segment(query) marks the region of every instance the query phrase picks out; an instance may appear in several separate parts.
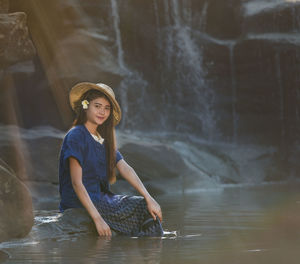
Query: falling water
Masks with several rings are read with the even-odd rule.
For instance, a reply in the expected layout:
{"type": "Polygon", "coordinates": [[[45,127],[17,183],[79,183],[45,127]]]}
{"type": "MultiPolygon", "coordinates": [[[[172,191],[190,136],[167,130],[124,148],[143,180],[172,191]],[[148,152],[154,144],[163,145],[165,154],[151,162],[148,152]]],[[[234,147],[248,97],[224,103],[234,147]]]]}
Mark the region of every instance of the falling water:
{"type": "Polygon", "coordinates": [[[120,20],[118,10],[118,6],[116,0],[111,0],[112,13],[114,30],[115,30],[116,43],[117,47],[117,54],[118,62],[120,67],[123,72],[123,74],[127,74],[127,67],[125,66],[123,54],[123,50],[122,46],[121,35],[119,27],[120,20]]]}
{"type": "Polygon", "coordinates": [[[117,50],[118,65],[119,65],[123,79],[119,86],[120,90],[122,110],[123,114],[122,117],[121,128],[124,129],[126,125],[130,124],[130,122],[134,123],[135,119],[134,116],[129,122],[128,117],[129,107],[130,109],[128,97],[129,89],[138,89],[138,93],[140,94],[139,99],[134,103],[142,105],[145,91],[145,87],[147,86],[147,82],[144,81],[138,73],[130,69],[126,64],[124,60],[124,53],[122,45],[122,41],[120,29],[119,24],[120,26],[120,20],[118,7],[117,0],[111,0],[112,16],[116,42],[117,50]]]}
{"type": "Polygon", "coordinates": [[[175,26],[177,44],[179,48],[181,48],[180,52],[184,53],[182,55],[188,56],[187,57],[187,61],[184,61],[185,64],[187,62],[191,65],[193,65],[200,70],[198,72],[200,79],[201,77],[201,82],[203,82],[202,63],[201,59],[200,52],[195,44],[191,38],[190,33],[191,33],[191,29],[183,25],[182,24],[181,18],[179,14],[179,7],[178,0],[172,0],[173,5],[172,6],[173,15],[175,26]]]}
{"type": "MultiPolygon", "coordinates": [[[[295,108],[296,114],[296,120],[298,125],[297,126],[299,130],[300,124],[300,108],[299,103],[298,106],[297,104],[295,108]]],[[[296,93],[297,101],[298,103],[300,100],[300,89],[296,89],[296,93]]],[[[299,51],[297,51],[296,56],[297,61],[299,61],[300,57],[299,51]]],[[[297,83],[300,83],[300,78],[298,74],[297,79],[297,83]]],[[[299,69],[300,71],[300,66],[299,69]]]]}
{"type": "Polygon", "coordinates": [[[199,27],[202,32],[205,32],[206,28],[207,18],[206,20],[207,15],[208,1],[206,1],[203,6],[200,19],[200,23],[199,27]]]}
{"type": "Polygon", "coordinates": [[[193,26],[192,21],[193,23],[193,14],[191,5],[191,1],[186,1],[184,5],[185,5],[185,8],[182,8],[182,14],[181,16],[185,23],[189,28],[192,28],[193,26]]]}
{"type": "MultiPolygon", "coordinates": [[[[191,15],[191,10],[185,10],[189,5],[185,2],[184,7],[180,6],[180,2],[177,0],[172,0],[170,7],[167,2],[169,1],[165,0],[165,8],[170,8],[169,12],[172,16],[172,18],[168,33],[166,37],[166,60],[168,68],[173,71],[175,68],[177,81],[175,82],[176,96],[179,101],[185,97],[185,92],[184,87],[194,94],[193,99],[197,100],[193,106],[196,108],[193,114],[195,118],[199,120],[202,127],[202,132],[204,136],[210,140],[215,136],[216,129],[214,113],[212,109],[214,100],[214,94],[205,82],[205,74],[203,67],[201,50],[194,40],[191,35],[192,30],[191,27],[186,24],[186,20],[190,22],[191,18],[185,19],[180,16],[183,14],[187,14],[191,15]],[[184,74],[183,69],[188,69],[184,74]]],[[[177,113],[179,114],[183,113],[186,109],[179,108],[177,113]]],[[[176,127],[180,129],[180,124],[176,127]]]]}
{"type": "Polygon", "coordinates": [[[233,143],[237,143],[237,133],[238,119],[236,106],[237,102],[237,97],[236,78],[236,72],[234,60],[234,49],[235,43],[233,42],[228,45],[229,49],[230,63],[231,79],[232,95],[232,118],[233,136],[232,141],[233,143]]]}
{"type": "Polygon", "coordinates": [[[300,19],[297,11],[296,6],[293,6],[292,11],[293,20],[293,24],[294,32],[299,32],[300,30],[300,19]]]}
{"type": "Polygon", "coordinates": [[[280,59],[280,55],[279,51],[278,51],[275,56],[276,72],[277,79],[278,81],[279,93],[280,103],[279,101],[280,111],[281,130],[281,138],[284,139],[285,137],[285,133],[284,114],[284,93],[282,79],[281,74],[280,59]]]}
{"type": "Polygon", "coordinates": [[[153,1],[154,8],[154,12],[156,24],[156,29],[159,30],[160,28],[159,18],[158,7],[156,0],[153,1]]]}
{"type": "MultiPolygon", "coordinates": [[[[118,64],[120,68],[122,76],[128,74],[128,71],[125,65],[124,61],[122,44],[121,40],[121,36],[119,26],[120,19],[119,17],[118,8],[116,0],[111,0],[112,15],[116,41],[117,48],[117,52],[118,64]]],[[[123,85],[120,93],[121,97],[120,99],[121,101],[122,109],[123,113],[122,124],[125,124],[128,111],[128,106],[127,101],[128,103],[127,97],[128,87],[123,85]]]]}

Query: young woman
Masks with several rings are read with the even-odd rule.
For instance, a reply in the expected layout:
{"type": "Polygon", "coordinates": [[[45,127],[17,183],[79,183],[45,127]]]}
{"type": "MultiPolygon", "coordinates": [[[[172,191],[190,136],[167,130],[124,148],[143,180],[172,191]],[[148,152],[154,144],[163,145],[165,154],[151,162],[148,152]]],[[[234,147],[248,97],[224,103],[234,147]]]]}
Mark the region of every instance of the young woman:
{"type": "Polygon", "coordinates": [[[112,236],[112,230],[119,234],[134,236],[160,236],[164,233],[161,225],[162,213],[159,204],[151,197],[132,167],[128,165],[116,147],[115,130],[114,126],[120,122],[121,116],[121,110],[113,91],[110,87],[104,84],[97,84],[84,82],[76,85],[71,89],[69,97],[71,106],[77,115],[72,127],[64,138],[60,153],[59,170],[60,211],[62,212],[66,209],[84,207],[92,219],[100,236],[112,236]],[[109,186],[116,181],[115,168],[116,166],[122,176],[143,196],[114,195],[110,190],[109,186]]]}

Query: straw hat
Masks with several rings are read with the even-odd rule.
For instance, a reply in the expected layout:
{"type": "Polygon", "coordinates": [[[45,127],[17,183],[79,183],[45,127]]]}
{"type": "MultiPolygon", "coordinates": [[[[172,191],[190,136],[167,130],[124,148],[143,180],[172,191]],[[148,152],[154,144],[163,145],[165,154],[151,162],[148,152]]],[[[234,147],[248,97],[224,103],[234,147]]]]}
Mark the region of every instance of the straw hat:
{"type": "Polygon", "coordinates": [[[115,98],[115,95],[112,89],[112,88],[105,84],[101,83],[93,84],[95,83],[85,82],[81,82],[72,87],[72,88],[69,94],[69,98],[70,104],[73,110],[75,111],[75,106],[77,101],[80,100],[81,96],[88,91],[92,89],[98,90],[99,91],[106,95],[111,103],[113,108],[113,111],[114,125],[116,125],[120,122],[121,118],[121,110],[119,105],[115,98]]]}

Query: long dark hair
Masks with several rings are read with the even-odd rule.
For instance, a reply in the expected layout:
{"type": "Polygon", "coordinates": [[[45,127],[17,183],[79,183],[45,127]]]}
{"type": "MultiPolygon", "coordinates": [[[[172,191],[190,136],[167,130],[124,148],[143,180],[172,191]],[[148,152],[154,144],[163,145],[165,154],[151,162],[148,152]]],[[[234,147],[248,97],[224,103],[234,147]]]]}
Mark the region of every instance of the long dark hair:
{"type": "Polygon", "coordinates": [[[97,130],[99,133],[105,140],[106,163],[107,167],[107,177],[110,184],[113,184],[116,180],[115,168],[116,158],[116,142],[115,129],[113,123],[113,106],[109,99],[106,95],[99,91],[94,89],[91,89],[82,95],[80,99],[75,103],[75,107],[74,109],[76,113],[76,117],[72,125],[74,126],[79,125],[84,125],[87,120],[86,112],[83,108],[81,103],[84,99],[90,102],[95,99],[101,97],[106,99],[110,104],[110,114],[107,120],[103,124],[98,126],[97,130]]]}

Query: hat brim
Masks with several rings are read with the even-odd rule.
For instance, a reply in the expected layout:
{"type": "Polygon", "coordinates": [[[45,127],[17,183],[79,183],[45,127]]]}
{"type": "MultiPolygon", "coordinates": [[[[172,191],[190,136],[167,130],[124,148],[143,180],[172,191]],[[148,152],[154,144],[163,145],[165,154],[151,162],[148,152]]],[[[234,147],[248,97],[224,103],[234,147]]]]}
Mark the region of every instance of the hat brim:
{"type": "Polygon", "coordinates": [[[109,86],[101,84],[96,84],[88,82],[81,82],[72,87],[69,94],[69,98],[70,104],[73,110],[75,111],[75,106],[77,101],[81,98],[83,94],[90,90],[94,89],[99,91],[106,95],[112,105],[113,109],[113,113],[114,125],[116,125],[120,122],[121,118],[121,109],[118,103],[115,98],[114,92],[113,91],[109,86]]]}

